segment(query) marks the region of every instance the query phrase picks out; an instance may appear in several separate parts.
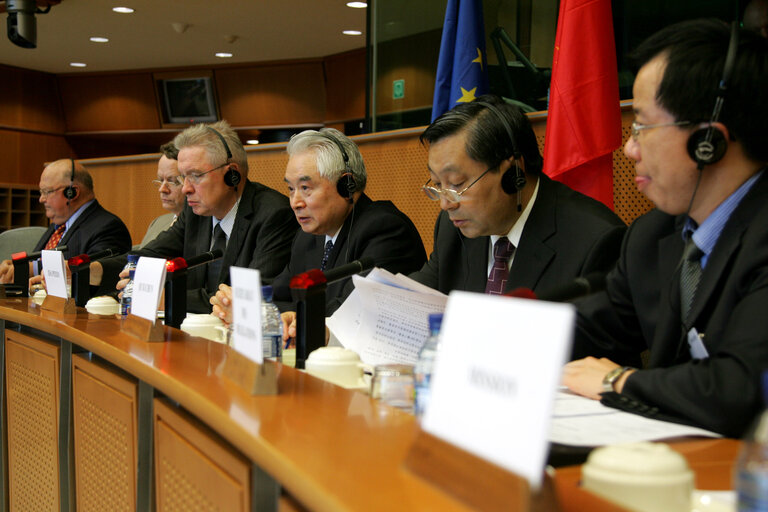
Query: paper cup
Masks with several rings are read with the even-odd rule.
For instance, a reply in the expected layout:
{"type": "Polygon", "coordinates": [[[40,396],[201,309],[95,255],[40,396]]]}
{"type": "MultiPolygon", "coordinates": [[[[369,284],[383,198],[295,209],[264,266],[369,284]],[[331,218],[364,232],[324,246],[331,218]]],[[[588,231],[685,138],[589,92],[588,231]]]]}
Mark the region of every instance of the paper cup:
{"type": "Polygon", "coordinates": [[[108,296],[100,296],[91,298],[87,303],[85,307],[89,314],[112,315],[119,314],[120,305],[115,298],[108,296]]]}
{"type": "Polygon", "coordinates": [[[226,343],[228,329],[223,323],[221,319],[210,314],[196,314],[188,313],[181,325],[181,330],[192,335],[203,337],[216,342],[222,343],[226,343]]]}
{"type": "Polygon", "coordinates": [[[366,384],[363,379],[363,368],[358,354],[353,351],[340,347],[321,347],[311,353],[305,362],[306,370],[309,374],[347,388],[362,387],[366,384]]]}

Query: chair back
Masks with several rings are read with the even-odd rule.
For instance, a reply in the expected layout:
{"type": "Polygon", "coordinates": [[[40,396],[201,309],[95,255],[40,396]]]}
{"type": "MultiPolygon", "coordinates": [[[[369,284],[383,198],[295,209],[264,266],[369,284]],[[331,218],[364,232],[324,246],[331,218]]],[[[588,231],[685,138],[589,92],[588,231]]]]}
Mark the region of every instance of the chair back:
{"type": "Polygon", "coordinates": [[[34,248],[47,228],[46,227],[33,226],[10,229],[0,233],[0,261],[10,259],[11,254],[22,251],[31,252],[34,248]]]}

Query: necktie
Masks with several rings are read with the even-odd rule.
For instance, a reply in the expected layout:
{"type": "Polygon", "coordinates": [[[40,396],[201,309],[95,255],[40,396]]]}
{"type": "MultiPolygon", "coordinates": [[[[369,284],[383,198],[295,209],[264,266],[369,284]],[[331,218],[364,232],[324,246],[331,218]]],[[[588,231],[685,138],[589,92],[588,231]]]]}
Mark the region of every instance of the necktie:
{"type": "Polygon", "coordinates": [[[50,250],[55,249],[58,245],[63,235],[66,228],[66,224],[62,224],[56,228],[56,229],[51,235],[44,248],[46,250],[50,250]]]}
{"type": "Polygon", "coordinates": [[[494,245],[493,254],[494,252],[494,262],[488,278],[485,293],[492,294],[501,295],[504,291],[509,275],[508,262],[516,247],[509,241],[507,237],[501,237],[494,245]]]}
{"type": "Polygon", "coordinates": [[[329,259],[330,254],[333,248],[333,242],[330,240],[328,240],[325,245],[325,246],[320,267],[320,270],[323,271],[325,270],[329,259]]]}
{"type": "MultiPolygon", "coordinates": [[[[210,292],[215,292],[219,284],[218,280],[222,265],[223,257],[208,263],[207,276],[207,282],[206,289],[210,292]]],[[[211,251],[218,249],[224,252],[226,249],[226,235],[220,225],[218,223],[214,229],[211,251]]]]}
{"type": "Polygon", "coordinates": [[[702,274],[701,259],[703,253],[696,245],[691,235],[686,244],[684,250],[681,264],[680,285],[681,310],[682,320],[685,323],[689,316],[695,294],[702,274]]]}

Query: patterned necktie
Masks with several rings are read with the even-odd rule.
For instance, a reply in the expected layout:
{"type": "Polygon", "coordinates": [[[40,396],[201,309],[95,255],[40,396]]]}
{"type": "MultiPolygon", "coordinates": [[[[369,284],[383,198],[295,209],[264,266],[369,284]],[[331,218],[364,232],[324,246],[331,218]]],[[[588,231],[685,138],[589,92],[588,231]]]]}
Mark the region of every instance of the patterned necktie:
{"type": "MultiPolygon", "coordinates": [[[[215,292],[218,287],[218,280],[222,265],[223,257],[208,263],[206,289],[210,292],[215,292]]],[[[213,238],[213,242],[211,246],[211,251],[219,249],[223,253],[226,249],[227,242],[225,233],[218,223],[214,229],[213,238]]]]}
{"type": "Polygon", "coordinates": [[[333,242],[330,240],[328,240],[325,245],[325,246],[320,267],[320,270],[323,271],[325,270],[329,259],[329,257],[333,248],[333,242]]]}
{"type": "Polygon", "coordinates": [[[503,294],[509,275],[509,271],[508,262],[516,247],[509,241],[507,237],[501,237],[494,245],[494,262],[488,278],[485,293],[499,295],[503,294]]]}
{"type": "Polygon", "coordinates": [[[58,245],[63,235],[66,228],[66,224],[62,224],[56,228],[56,229],[51,235],[44,248],[46,250],[50,250],[55,249],[58,245]]]}
{"type": "Polygon", "coordinates": [[[696,245],[691,235],[687,241],[684,250],[681,264],[680,283],[681,315],[684,323],[687,321],[693,302],[694,297],[702,274],[701,259],[703,253],[696,245]]]}

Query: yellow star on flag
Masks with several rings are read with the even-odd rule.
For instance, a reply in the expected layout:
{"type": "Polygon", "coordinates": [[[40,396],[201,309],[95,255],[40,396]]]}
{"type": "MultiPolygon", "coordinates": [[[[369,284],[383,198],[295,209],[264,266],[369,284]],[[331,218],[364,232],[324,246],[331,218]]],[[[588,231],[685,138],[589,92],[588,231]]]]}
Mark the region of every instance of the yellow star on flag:
{"type": "Polygon", "coordinates": [[[472,88],[468,91],[462,87],[460,87],[462,92],[462,96],[456,101],[457,103],[464,102],[473,102],[476,98],[475,94],[477,87],[472,88]]]}
{"type": "Polygon", "coordinates": [[[482,69],[482,54],[480,49],[478,47],[477,49],[477,53],[478,55],[476,59],[472,60],[473,63],[479,63],[481,67],[481,71],[482,69]]]}

